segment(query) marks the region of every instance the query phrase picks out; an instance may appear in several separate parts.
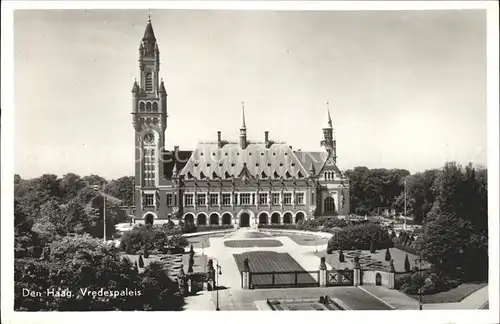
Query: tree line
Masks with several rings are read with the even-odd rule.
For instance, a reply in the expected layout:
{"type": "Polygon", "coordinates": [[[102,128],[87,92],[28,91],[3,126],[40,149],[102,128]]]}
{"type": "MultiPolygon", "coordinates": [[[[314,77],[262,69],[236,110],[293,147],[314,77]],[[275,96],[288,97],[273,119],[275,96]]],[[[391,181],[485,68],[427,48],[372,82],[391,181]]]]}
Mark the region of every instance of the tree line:
{"type": "MultiPolygon", "coordinates": [[[[184,304],[184,300],[174,279],[170,277],[168,270],[164,264],[152,261],[141,271],[111,243],[103,243],[104,224],[102,217],[104,209],[104,195],[93,186],[103,184],[104,179],[94,175],[82,178],[74,174],[68,174],[60,178],[54,175],[44,175],[38,178],[25,180],[16,175],[14,190],[15,260],[14,265],[15,283],[14,310],[27,311],[52,310],[66,311],[100,310],[181,310],[184,304]]],[[[123,202],[107,198],[106,209],[107,239],[113,238],[114,224],[126,221],[126,215],[119,207],[123,202]]],[[[120,197],[130,195],[124,191],[132,182],[129,176],[108,183],[108,194],[120,197]]]]}

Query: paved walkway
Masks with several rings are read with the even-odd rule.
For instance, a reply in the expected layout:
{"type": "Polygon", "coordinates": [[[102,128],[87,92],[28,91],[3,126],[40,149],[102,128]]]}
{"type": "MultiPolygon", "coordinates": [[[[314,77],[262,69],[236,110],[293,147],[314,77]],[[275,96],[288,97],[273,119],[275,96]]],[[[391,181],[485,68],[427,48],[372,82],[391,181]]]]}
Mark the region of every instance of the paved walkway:
{"type": "Polygon", "coordinates": [[[194,311],[211,311],[215,310],[215,306],[211,296],[210,292],[206,291],[202,291],[197,294],[198,295],[190,296],[186,297],[185,300],[186,304],[184,307],[185,310],[194,311]]]}
{"type": "MultiPolygon", "coordinates": [[[[365,285],[358,287],[361,289],[396,309],[401,310],[419,310],[419,302],[416,300],[396,290],[392,290],[384,287],[371,285],[365,285]]],[[[487,303],[489,298],[488,293],[488,285],[465,298],[460,302],[452,303],[425,303],[425,295],[424,300],[423,310],[434,310],[457,309],[468,310],[479,309],[487,303]]]]}
{"type": "MultiPolygon", "coordinates": [[[[214,259],[214,267],[217,259],[222,268],[222,275],[219,276],[219,286],[223,286],[233,290],[241,290],[241,275],[234,259],[233,254],[241,254],[246,252],[259,251],[268,251],[280,253],[287,253],[293,258],[307,271],[314,271],[319,269],[320,258],[314,254],[316,246],[306,246],[298,244],[288,237],[283,236],[268,238],[245,238],[245,240],[252,240],[271,239],[280,241],[283,245],[279,247],[241,247],[233,248],[225,246],[224,242],[231,238],[217,237],[213,237],[209,238],[210,242],[210,246],[203,249],[204,254],[210,259],[214,259]]],[[[326,250],[326,244],[317,246],[318,251],[326,250]]],[[[202,248],[194,248],[195,253],[201,254],[202,248]]],[[[330,271],[331,266],[327,263],[327,267],[330,271]]]]}

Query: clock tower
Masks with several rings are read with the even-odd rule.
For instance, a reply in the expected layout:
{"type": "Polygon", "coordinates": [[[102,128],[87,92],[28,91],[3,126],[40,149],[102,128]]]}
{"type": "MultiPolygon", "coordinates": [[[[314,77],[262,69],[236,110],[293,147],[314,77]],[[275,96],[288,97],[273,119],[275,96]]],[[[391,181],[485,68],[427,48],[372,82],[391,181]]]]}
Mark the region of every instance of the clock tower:
{"type": "MultiPolygon", "coordinates": [[[[167,95],[163,81],[159,78],[160,62],[160,54],[150,18],[149,17],[144,34],[139,47],[139,65],[140,79],[134,81],[132,89],[132,121],[135,132],[135,194],[136,214],[144,209],[144,194],[157,196],[160,176],[163,172],[159,157],[164,147],[166,125],[167,121],[167,95]]],[[[152,204],[149,200],[147,206],[152,204]]],[[[155,205],[156,198],[152,205],[155,205]]]]}

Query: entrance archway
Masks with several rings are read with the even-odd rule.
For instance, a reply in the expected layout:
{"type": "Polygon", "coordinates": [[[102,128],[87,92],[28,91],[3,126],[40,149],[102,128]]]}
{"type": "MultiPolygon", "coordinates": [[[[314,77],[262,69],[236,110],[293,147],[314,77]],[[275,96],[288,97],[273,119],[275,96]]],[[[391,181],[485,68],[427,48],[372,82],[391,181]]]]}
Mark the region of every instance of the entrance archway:
{"type": "Polygon", "coordinates": [[[198,214],[197,219],[197,225],[200,226],[206,226],[207,224],[207,215],[203,213],[199,213],[201,214],[198,214]]]}
{"type": "Polygon", "coordinates": [[[224,213],[222,216],[222,221],[223,225],[231,225],[232,221],[232,215],[228,213],[224,213]]]}
{"type": "Polygon", "coordinates": [[[292,214],[290,212],[286,212],[283,216],[283,223],[288,224],[292,223],[292,214]]]}
{"type": "Polygon", "coordinates": [[[145,215],[145,224],[148,225],[152,226],[154,222],[154,215],[150,213],[149,213],[145,215]]]}
{"type": "Polygon", "coordinates": [[[194,225],[194,215],[190,213],[189,213],[184,216],[184,221],[187,225],[188,223],[194,225]]]}
{"type": "Polygon", "coordinates": [[[210,225],[219,225],[219,215],[214,213],[213,212],[210,216],[210,225]]]}
{"type": "Polygon", "coordinates": [[[276,213],[272,213],[271,218],[271,224],[280,224],[280,214],[275,212],[276,213]]]}
{"type": "Polygon", "coordinates": [[[259,224],[268,224],[268,214],[264,212],[259,215],[259,224]]]}
{"type": "Polygon", "coordinates": [[[295,223],[298,223],[305,220],[305,214],[302,212],[298,212],[296,215],[295,219],[295,223]]]}
{"type": "Polygon", "coordinates": [[[250,227],[250,215],[247,213],[242,213],[240,216],[240,227],[250,227]]]}
{"type": "Polygon", "coordinates": [[[377,273],[375,277],[375,280],[376,286],[381,286],[382,282],[381,274],[379,273],[377,273]]]}

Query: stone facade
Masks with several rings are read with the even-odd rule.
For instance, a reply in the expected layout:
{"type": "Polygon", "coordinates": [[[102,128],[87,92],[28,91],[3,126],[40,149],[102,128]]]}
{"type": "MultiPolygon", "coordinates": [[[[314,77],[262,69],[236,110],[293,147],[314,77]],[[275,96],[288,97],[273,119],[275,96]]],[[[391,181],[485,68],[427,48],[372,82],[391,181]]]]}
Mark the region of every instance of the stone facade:
{"type": "Polygon", "coordinates": [[[251,141],[247,139],[244,107],[242,113],[239,141],[227,141],[222,139],[222,133],[218,132],[216,141],[201,143],[193,150],[179,150],[178,146],[168,151],[165,145],[165,133],[167,126],[167,94],[163,81],[159,79],[160,53],[150,20],[139,48],[140,81],[133,84],[133,123],[135,134],[135,204],[134,213],[136,219],[152,223],[156,219],[179,219],[199,225],[233,225],[246,227],[256,224],[288,224],[323,215],[347,215],[349,211],[349,181],[337,167],[336,141],[329,111],[323,131],[323,138],[320,143],[324,150],[313,152],[294,150],[288,144],[271,140],[266,130],[263,141],[251,141]]]}

